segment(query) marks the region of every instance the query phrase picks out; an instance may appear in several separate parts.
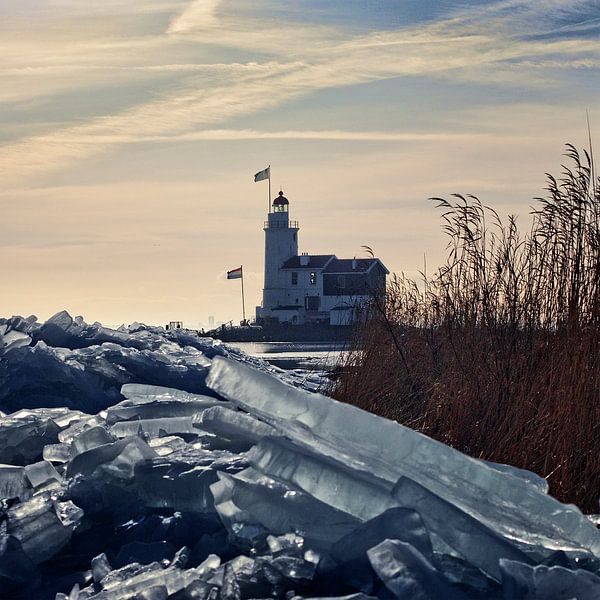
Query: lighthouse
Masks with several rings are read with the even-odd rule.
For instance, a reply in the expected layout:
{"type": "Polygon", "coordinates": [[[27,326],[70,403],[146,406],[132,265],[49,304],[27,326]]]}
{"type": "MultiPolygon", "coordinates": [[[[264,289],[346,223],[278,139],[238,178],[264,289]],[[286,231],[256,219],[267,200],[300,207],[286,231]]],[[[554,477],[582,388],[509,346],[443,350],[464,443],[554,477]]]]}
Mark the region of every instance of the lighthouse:
{"type": "Polygon", "coordinates": [[[265,239],[265,258],[263,300],[263,309],[280,306],[286,304],[286,273],[281,270],[282,265],[291,258],[298,256],[298,235],[299,225],[297,221],[289,221],[289,201],[281,190],[273,201],[272,208],[264,225],[265,239]]]}
{"type": "Polygon", "coordinates": [[[374,296],[384,291],[389,272],[380,260],[374,257],[364,258],[340,259],[334,254],[311,254],[304,252],[299,255],[298,248],[299,222],[290,220],[290,203],[281,190],[271,204],[267,220],[264,224],[265,242],[263,305],[256,310],[257,323],[267,326],[274,323],[296,325],[350,325],[361,317],[365,307],[374,296]]]}

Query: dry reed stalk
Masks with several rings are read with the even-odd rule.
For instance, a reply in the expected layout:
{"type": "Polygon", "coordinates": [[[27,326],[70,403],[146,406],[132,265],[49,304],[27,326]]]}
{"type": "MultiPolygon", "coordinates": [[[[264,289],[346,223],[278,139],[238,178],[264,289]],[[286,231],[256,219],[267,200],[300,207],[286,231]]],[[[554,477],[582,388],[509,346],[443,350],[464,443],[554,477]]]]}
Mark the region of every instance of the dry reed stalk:
{"type": "Polygon", "coordinates": [[[597,513],[600,490],[600,208],[600,185],[594,185],[592,160],[587,152],[581,156],[572,145],[566,148],[571,167],[564,167],[560,179],[548,175],[547,197],[539,198],[531,230],[522,235],[512,216],[504,223],[493,209],[486,207],[475,197],[455,195],[454,200],[434,199],[442,210],[443,228],[449,239],[447,262],[432,276],[418,283],[402,276],[391,279],[384,303],[375,303],[371,317],[362,328],[345,363],[343,373],[330,392],[339,399],[409,425],[474,456],[528,468],[548,478],[552,493],[559,499],[576,503],[584,510],[597,513]]]}

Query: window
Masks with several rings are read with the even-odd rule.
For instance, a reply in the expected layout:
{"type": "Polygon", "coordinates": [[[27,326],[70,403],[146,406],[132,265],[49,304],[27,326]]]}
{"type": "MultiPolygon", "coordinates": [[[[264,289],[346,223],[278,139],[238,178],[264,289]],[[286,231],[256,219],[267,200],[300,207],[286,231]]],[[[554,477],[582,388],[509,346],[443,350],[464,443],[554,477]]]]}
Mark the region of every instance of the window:
{"type": "Polygon", "coordinates": [[[310,285],[316,285],[317,281],[317,276],[316,272],[310,272],[310,285]]]}
{"type": "Polygon", "coordinates": [[[295,286],[296,285],[298,285],[298,273],[296,272],[292,272],[291,275],[291,284],[295,286]]]}
{"type": "Polygon", "coordinates": [[[345,275],[339,275],[338,274],[337,281],[338,288],[345,288],[346,286],[346,279],[345,275]]]}
{"type": "Polygon", "coordinates": [[[305,299],[305,309],[308,311],[318,311],[319,309],[320,300],[319,296],[306,296],[305,299]]]}

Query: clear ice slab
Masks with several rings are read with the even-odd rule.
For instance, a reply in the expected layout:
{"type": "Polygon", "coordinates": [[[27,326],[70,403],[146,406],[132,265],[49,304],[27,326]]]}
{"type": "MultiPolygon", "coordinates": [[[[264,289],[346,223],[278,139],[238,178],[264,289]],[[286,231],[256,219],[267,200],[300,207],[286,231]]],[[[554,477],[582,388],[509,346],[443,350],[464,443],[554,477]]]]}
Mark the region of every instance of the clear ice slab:
{"type": "Polygon", "coordinates": [[[25,500],[32,495],[31,487],[25,475],[25,468],[20,466],[8,465],[0,464],[0,499],[10,499],[17,498],[21,500],[25,500]]]}
{"type": "Polygon", "coordinates": [[[399,424],[321,395],[298,389],[264,373],[227,359],[215,357],[206,382],[209,388],[236,405],[268,422],[289,437],[322,455],[330,456],[358,471],[367,472],[393,485],[403,476],[413,480],[472,516],[503,536],[548,554],[560,549],[586,549],[600,555],[600,534],[594,526],[575,506],[562,504],[523,478],[490,466],[399,424]]]}
{"type": "Polygon", "coordinates": [[[503,600],[511,600],[517,598],[531,600],[597,600],[600,596],[600,577],[596,574],[581,570],[572,570],[557,566],[550,567],[543,565],[532,566],[508,560],[501,561],[503,600]]]}
{"type": "Polygon", "coordinates": [[[128,437],[113,443],[96,447],[75,456],[67,468],[67,477],[73,477],[78,474],[88,477],[104,478],[108,481],[114,481],[124,483],[129,483],[133,481],[136,464],[157,457],[156,452],[151,448],[139,437],[128,437]]]}
{"type": "Polygon", "coordinates": [[[367,554],[374,570],[391,593],[398,599],[423,600],[469,600],[463,593],[455,589],[435,567],[411,544],[397,540],[388,539],[368,550],[367,554]]]}
{"type": "Polygon", "coordinates": [[[250,467],[239,473],[232,475],[219,472],[219,481],[211,486],[215,508],[232,536],[244,542],[253,542],[256,538],[268,533],[280,534],[297,533],[318,548],[328,548],[340,539],[354,530],[360,523],[356,518],[319,501],[297,489],[268,477],[250,467]]]}
{"type": "Polygon", "coordinates": [[[82,512],[69,502],[69,506],[63,506],[52,497],[50,493],[46,492],[37,495],[26,501],[10,509],[7,513],[7,534],[14,536],[20,543],[23,550],[33,563],[38,564],[55,555],[70,539],[74,528],[82,517],[82,512]]]}

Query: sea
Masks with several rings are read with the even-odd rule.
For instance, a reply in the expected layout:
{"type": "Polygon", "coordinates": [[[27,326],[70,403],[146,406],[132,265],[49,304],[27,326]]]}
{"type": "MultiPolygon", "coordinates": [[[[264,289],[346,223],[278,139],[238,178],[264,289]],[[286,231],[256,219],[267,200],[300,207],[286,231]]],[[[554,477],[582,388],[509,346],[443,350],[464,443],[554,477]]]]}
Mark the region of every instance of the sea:
{"type": "Polygon", "coordinates": [[[228,342],[229,345],[239,348],[249,355],[265,360],[277,367],[288,370],[298,369],[317,372],[331,372],[337,367],[347,354],[347,342],[228,342]]]}

